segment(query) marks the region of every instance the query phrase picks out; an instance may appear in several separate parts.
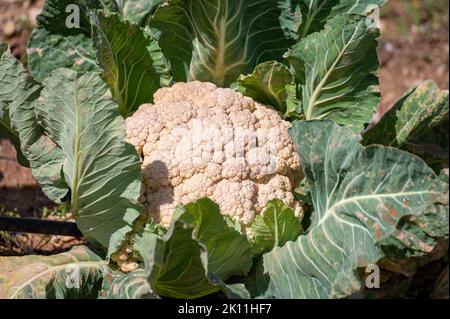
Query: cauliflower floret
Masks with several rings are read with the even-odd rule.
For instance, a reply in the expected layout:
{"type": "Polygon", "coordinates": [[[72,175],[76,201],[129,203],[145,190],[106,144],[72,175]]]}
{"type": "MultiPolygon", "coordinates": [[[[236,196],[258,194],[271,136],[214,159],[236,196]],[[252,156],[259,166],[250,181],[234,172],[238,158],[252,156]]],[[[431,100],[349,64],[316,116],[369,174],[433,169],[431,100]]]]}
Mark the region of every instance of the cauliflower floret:
{"type": "Polygon", "coordinates": [[[127,141],[135,146],[142,159],[142,179],[143,187],[141,199],[148,214],[155,216],[158,222],[166,227],[170,224],[174,208],[178,203],[186,204],[203,197],[208,197],[217,202],[222,212],[237,220],[245,227],[249,226],[257,214],[260,214],[269,200],[279,198],[294,209],[297,215],[301,215],[301,206],[293,199],[292,190],[302,177],[299,159],[288,131],[290,123],[283,120],[276,111],[230,89],[224,88],[217,88],[214,84],[195,81],[186,83],[178,83],[169,88],[162,88],[154,94],[154,104],[144,104],[130,117],[126,119],[127,141]]]}

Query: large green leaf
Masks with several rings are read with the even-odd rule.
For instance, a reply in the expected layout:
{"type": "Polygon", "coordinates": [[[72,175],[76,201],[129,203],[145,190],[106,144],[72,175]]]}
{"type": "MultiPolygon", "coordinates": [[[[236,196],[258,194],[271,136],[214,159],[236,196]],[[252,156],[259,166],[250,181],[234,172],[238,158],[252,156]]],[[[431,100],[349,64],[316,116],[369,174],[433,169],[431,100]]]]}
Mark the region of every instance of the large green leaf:
{"type": "Polygon", "coordinates": [[[243,94],[250,97],[259,102],[273,107],[284,114],[287,109],[287,102],[290,92],[288,86],[295,86],[293,76],[285,65],[275,61],[269,61],[258,65],[252,73],[248,75],[242,75],[238,78],[237,85],[237,89],[243,94]]]}
{"type": "Polygon", "coordinates": [[[358,14],[364,16],[374,8],[374,6],[379,7],[385,3],[385,0],[305,0],[293,0],[293,2],[298,4],[300,11],[303,16],[302,23],[298,30],[299,38],[303,38],[312,33],[317,32],[322,30],[327,21],[339,14],[358,14]]]}
{"type": "Polygon", "coordinates": [[[364,144],[380,144],[398,147],[402,147],[406,144],[423,135],[430,133],[432,129],[448,121],[449,115],[449,95],[448,91],[441,91],[433,81],[425,81],[417,87],[410,90],[385,114],[377,125],[364,134],[364,144]]]}
{"type": "Polygon", "coordinates": [[[68,69],[57,69],[43,83],[44,87],[35,108],[40,122],[45,129],[46,133],[58,146],[59,153],[63,158],[61,170],[70,193],[71,211],[79,228],[87,238],[94,239],[106,247],[113,232],[126,225],[125,221],[138,216],[140,207],[137,203],[140,192],[140,161],[133,147],[125,142],[126,137],[124,120],[119,114],[107,86],[97,73],[89,72],[79,76],[75,71],[68,69]]]}
{"type": "Polygon", "coordinates": [[[295,216],[293,209],[289,208],[280,199],[276,199],[268,202],[263,215],[258,215],[252,223],[252,239],[257,251],[264,252],[270,251],[275,247],[282,247],[287,241],[295,241],[303,232],[301,221],[298,217],[295,216]]]}
{"type": "Polygon", "coordinates": [[[18,63],[12,57],[10,50],[6,44],[0,44],[0,138],[8,138],[15,146],[19,163],[24,166],[29,167],[29,163],[22,153],[20,143],[19,135],[11,126],[10,113],[9,109],[11,104],[21,95],[26,94],[26,80],[25,75],[19,67],[18,63]]]}
{"type": "MultiPolygon", "coordinates": [[[[21,151],[20,142],[19,137],[17,132],[12,129],[9,116],[9,108],[7,108],[7,105],[4,100],[5,96],[4,95],[5,92],[0,92],[0,108],[0,139],[9,139],[15,147],[17,154],[17,160],[22,166],[29,167],[29,163],[24,156],[21,151]]],[[[0,78],[0,85],[4,84],[3,83],[3,78],[0,78]]],[[[0,60],[0,70],[3,68],[0,60]]],[[[1,76],[5,74],[0,75],[1,76]]]]}
{"type": "Polygon", "coordinates": [[[153,95],[157,89],[170,84],[171,78],[163,56],[156,40],[152,39],[147,33],[136,24],[122,19],[116,14],[104,14],[97,10],[92,16],[94,44],[96,48],[98,59],[103,69],[103,76],[110,87],[119,106],[120,113],[125,116],[134,112],[141,104],[153,102],[153,95]]]}
{"type": "Polygon", "coordinates": [[[292,43],[284,33],[284,28],[280,23],[280,17],[284,6],[278,7],[278,0],[169,0],[164,4],[160,6],[150,20],[150,26],[154,33],[159,39],[159,43],[164,53],[170,61],[175,81],[190,81],[195,80],[212,82],[220,86],[228,86],[235,81],[240,74],[250,73],[257,64],[270,60],[279,60],[282,54],[292,43]]]}
{"type": "Polygon", "coordinates": [[[367,28],[365,18],[358,15],[339,15],[328,22],[323,31],[310,35],[294,46],[291,51],[287,54],[287,58],[295,72],[297,78],[301,85],[302,106],[307,120],[330,118],[339,124],[349,126],[356,131],[361,131],[371,119],[379,101],[378,80],[377,76],[378,62],[376,50],[377,44],[378,30],[367,28]]]}
{"type": "Polygon", "coordinates": [[[448,186],[419,158],[403,151],[378,145],[364,148],[359,142],[359,137],[347,128],[339,126],[328,120],[322,121],[295,121],[290,131],[300,156],[305,175],[309,183],[314,209],[310,228],[307,234],[299,237],[295,242],[289,242],[281,248],[277,247],[263,256],[261,272],[266,282],[255,287],[250,287],[254,295],[281,298],[332,298],[350,296],[361,288],[357,269],[376,262],[384,256],[379,242],[396,234],[399,221],[407,216],[422,216],[426,214],[440,214],[441,210],[448,211],[448,186]]]}
{"type": "Polygon", "coordinates": [[[40,256],[34,255],[19,257],[0,257],[0,298],[16,299],[35,298],[41,299],[46,298],[56,298],[60,299],[71,298],[95,298],[99,291],[102,279],[102,272],[105,265],[104,261],[84,246],[77,246],[66,252],[51,256],[40,256]]]}
{"type": "Polygon", "coordinates": [[[224,284],[224,280],[233,275],[244,275],[249,271],[252,264],[253,253],[245,235],[242,235],[226,224],[219,211],[218,205],[207,199],[201,199],[194,203],[178,207],[175,211],[172,224],[167,233],[161,237],[154,234],[144,234],[135,238],[134,248],[144,259],[145,266],[152,289],[157,295],[179,298],[195,298],[221,291],[234,298],[245,296],[245,289],[239,284],[229,286],[224,284]]]}
{"type": "Polygon", "coordinates": [[[91,8],[102,7],[101,1],[93,0],[46,0],[41,14],[37,17],[38,25],[33,31],[29,40],[27,52],[29,65],[32,76],[39,82],[43,81],[50,72],[58,68],[65,67],[81,72],[89,71],[98,69],[95,59],[95,54],[90,37],[90,25],[87,11],[91,8]],[[79,27],[69,28],[66,24],[66,19],[72,21],[71,17],[72,11],[65,8],[71,9],[75,7],[78,8],[79,16],[79,27]]]}
{"type": "Polygon", "coordinates": [[[166,0],[116,0],[117,6],[118,6],[118,10],[123,17],[140,25],[143,25],[149,17],[156,10],[158,6],[166,0]]]}

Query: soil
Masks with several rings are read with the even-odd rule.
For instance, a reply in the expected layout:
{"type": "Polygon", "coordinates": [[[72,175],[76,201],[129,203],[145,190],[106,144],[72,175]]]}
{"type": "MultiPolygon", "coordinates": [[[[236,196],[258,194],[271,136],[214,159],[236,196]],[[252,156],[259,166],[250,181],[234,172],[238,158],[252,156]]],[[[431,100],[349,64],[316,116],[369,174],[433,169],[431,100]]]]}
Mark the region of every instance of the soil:
{"type": "Polygon", "coordinates": [[[424,12],[415,25],[409,15],[404,13],[408,8],[409,3],[419,3],[415,9],[422,12],[426,11],[419,4],[426,1],[402,0],[391,0],[381,11],[381,34],[378,54],[381,66],[379,75],[382,100],[379,109],[380,115],[388,110],[410,87],[415,86],[427,79],[435,81],[441,89],[449,89],[449,31],[448,18],[449,0],[444,0],[435,1],[441,3],[438,9],[443,11],[426,14],[424,12]],[[436,15],[440,16],[436,22],[436,15]]]}
{"type": "MultiPolygon", "coordinates": [[[[425,79],[432,79],[443,89],[449,89],[449,67],[448,0],[441,0],[444,10],[439,14],[445,16],[435,23],[432,16],[422,15],[420,21],[411,21],[411,4],[417,3],[415,10],[426,11],[421,8],[421,1],[407,0],[393,0],[383,7],[381,14],[381,34],[378,52],[380,63],[380,85],[382,98],[379,108],[379,114],[385,113],[403,94],[410,87],[418,84],[425,79]],[[402,28],[398,21],[403,21],[406,26],[402,28]]],[[[45,196],[36,184],[29,169],[21,167],[15,160],[15,149],[7,139],[0,140],[0,210],[15,210],[22,216],[38,217],[42,207],[52,207],[53,205],[45,196]]],[[[13,54],[22,61],[26,61],[26,44],[30,33],[36,22],[36,18],[42,7],[44,0],[0,0],[0,42],[6,42],[10,44],[13,54]]]]}

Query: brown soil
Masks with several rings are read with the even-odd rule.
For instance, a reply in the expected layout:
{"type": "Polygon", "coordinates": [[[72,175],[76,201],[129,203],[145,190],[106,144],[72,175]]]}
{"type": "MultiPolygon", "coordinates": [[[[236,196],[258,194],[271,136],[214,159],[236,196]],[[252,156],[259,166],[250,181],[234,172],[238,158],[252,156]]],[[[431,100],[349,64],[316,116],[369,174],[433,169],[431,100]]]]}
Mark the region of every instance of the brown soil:
{"type": "MultiPolygon", "coordinates": [[[[47,198],[37,186],[30,169],[22,167],[16,160],[16,154],[15,149],[9,141],[5,139],[0,139],[0,212],[5,211],[17,211],[21,216],[34,217],[39,217],[41,207],[53,207],[55,205],[47,198]]],[[[29,36],[36,23],[36,17],[40,13],[44,0],[0,0],[0,42],[9,44],[14,55],[23,62],[26,61],[26,47],[29,36]]]]}
{"type": "MultiPolygon", "coordinates": [[[[86,240],[82,238],[75,238],[70,236],[50,235],[23,233],[9,233],[0,231],[0,256],[17,256],[33,254],[46,255],[54,254],[68,250],[75,245],[88,244],[86,240]]],[[[48,216],[46,219],[66,221],[71,219],[70,213],[69,215],[63,217],[57,216],[48,216]]]]}

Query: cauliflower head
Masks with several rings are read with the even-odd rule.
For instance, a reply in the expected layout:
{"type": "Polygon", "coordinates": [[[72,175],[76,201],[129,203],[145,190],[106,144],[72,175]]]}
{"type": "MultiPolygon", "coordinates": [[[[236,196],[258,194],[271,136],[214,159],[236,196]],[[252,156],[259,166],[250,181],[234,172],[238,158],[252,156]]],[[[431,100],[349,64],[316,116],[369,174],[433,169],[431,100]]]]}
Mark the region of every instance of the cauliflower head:
{"type": "Polygon", "coordinates": [[[301,215],[301,207],[294,199],[292,193],[293,187],[302,177],[299,159],[288,131],[290,123],[283,120],[276,111],[228,88],[219,88],[211,83],[194,81],[186,83],[178,83],[170,87],[159,89],[154,96],[154,104],[144,104],[130,117],[126,119],[127,141],[135,147],[142,160],[142,188],[141,201],[144,205],[146,213],[153,215],[160,224],[167,227],[170,223],[173,211],[177,204],[186,204],[206,196],[218,203],[222,213],[227,215],[240,222],[244,227],[250,225],[256,215],[260,214],[269,200],[277,198],[294,208],[297,215],[301,215]]]}

